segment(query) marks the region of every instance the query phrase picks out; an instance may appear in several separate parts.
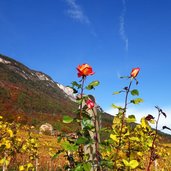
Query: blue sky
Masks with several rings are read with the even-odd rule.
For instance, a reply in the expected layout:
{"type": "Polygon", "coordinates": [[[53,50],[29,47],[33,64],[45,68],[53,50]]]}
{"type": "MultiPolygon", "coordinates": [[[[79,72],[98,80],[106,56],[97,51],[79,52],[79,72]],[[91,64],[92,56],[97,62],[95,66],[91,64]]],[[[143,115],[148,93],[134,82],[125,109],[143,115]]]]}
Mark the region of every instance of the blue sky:
{"type": "Polygon", "coordinates": [[[78,80],[76,72],[76,68],[78,64],[87,63],[91,65],[96,74],[87,79],[87,83],[93,80],[99,80],[101,84],[91,94],[95,95],[98,104],[106,111],[114,113],[111,109],[111,103],[122,104],[123,100],[123,96],[113,96],[112,93],[124,87],[129,82],[119,79],[120,75],[128,75],[133,67],[140,67],[139,82],[138,88],[140,92],[140,97],[144,98],[144,103],[137,106],[130,106],[130,111],[139,117],[151,113],[158,114],[154,107],[156,105],[160,106],[168,115],[167,121],[163,120],[161,123],[171,127],[171,82],[170,77],[171,69],[170,65],[171,61],[171,2],[170,0],[35,0],[14,0],[10,1],[4,0],[0,0],[0,53],[11,57],[23,63],[32,69],[38,70],[48,74],[56,81],[65,85],[69,85],[74,80],[78,80]]]}

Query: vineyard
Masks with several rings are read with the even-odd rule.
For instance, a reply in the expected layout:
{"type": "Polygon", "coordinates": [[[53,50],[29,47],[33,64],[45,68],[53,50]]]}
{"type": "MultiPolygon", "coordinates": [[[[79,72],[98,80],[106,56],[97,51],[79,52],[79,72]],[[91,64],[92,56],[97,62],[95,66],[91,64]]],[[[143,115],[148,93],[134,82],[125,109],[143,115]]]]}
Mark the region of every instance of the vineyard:
{"type": "MultiPolygon", "coordinates": [[[[60,145],[57,141],[57,137],[52,136],[48,135],[41,135],[34,133],[34,129],[32,127],[31,132],[30,132],[30,128],[26,127],[21,127],[23,128],[18,129],[16,133],[12,134],[13,138],[16,138],[15,142],[15,144],[18,138],[20,145],[19,147],[16,143],[14,147],[12,142],[8,141],[7,141],[8,144],[4,144],[6,147],[5,152],[10,147],[10,155],[12,156],[8,156],[5,161],[2,155],[1,156],[1,170],[6,165],[9,170],[37,170],[50,170],[65,170],[61,168],[64,168],[68,163],[65,156],[55,159],[53,159],[53,157],[56,152],[56,151],[60,149],[60,145]],[[34,147],[36,150],[37,158],[32,158],[33,151],[31,151],[31,147],[34,147]],[[26,140],[30,139],[32,137],[32,142],[27,140],[27,149],[22,150],[24,147],[25,142],[26,144],[26,140]],[[29,136],[29,132],[33,136],[29,136]],[[36,141],[36,145],[35,147],[34,141],[36,141]],[[28,142],[32,143],[30,145],[28,142]],[[22,144],[24,146],[21,146],[21,142],[22,144]],[[14,151],[11,150],[13,149],[14,151]],[[14,154],[15,151],[15,156],[14,154]],[[10,146],[9,145],[10,142],[10,146]]],[[[169,171],[170,163],[171,144],[164,144],[165,143],[161,144],[161,146],[164,150],[166,155],[166,151],[168,153],[164,158],[157,160],[161,163],[158,163],[158,170],[162,170],[163,167],[164,169],[163,170],[167,170],[169,171]]],[[[5,130],[9,133],[6,133],[6,137],[8,137],[8,140],[10,139],[10,131],[5,130]]],[[[155,163],[154,163],[151,170],[155,170],[155,163]]],[[[1,121],[1,127],[2,125],[2,119],[1,121]]],[[[2,151],[2,145],[1,147],[1,153],[2,151]]],[[[143,170],[141,169],[135,169],[138,170],[143,170]]]]}
{"type": "MultiPolygon", "coordinates": [[[[89,76],[94,75],[92,67],[87,64],[82,64],[77,67],[79,81],[73,81],[71,87],[77,96],[78,110],[75,111],[75,118],[68,115],[63,116],[62,122],[68,125],[78,125],[75,131],[70,134],[63,132],[57,135],[39,135],[34,126],[28,126],[17,123],[16,121],[12,122],[8,122],[4,120],[4,117],[0,116],[0,166],[2,171],[11,170],[18,170],[23,171],[28,170],[41,170],[58,171],[62,170],[81,171],[128,171],[132,170],[159,171],[171,171],[171,165],[170,159],[171,153],[171,144],[167,144],[163,142],[163,137],[159,135],[158,126],[161,117],[167,118],[167,114],[160,107],[156,106],[156,116],[148,115],[142,117],[140,121],[136,121],[136,115],[130,115],[126,113],[130,105],[136,105],[143,102],[143,98],[139,98],[139,90],[131,87],[138,86],[138,82],[137,77],[141,68],[134,68],[128,76],[121,77],[121,79],[126,80],[129,84],[120,90],[113,93],[116,96],[124,93],[124,106],[119,106],[112,104],[113,108],[117,109],[118,113],[114,117],[111,127],[101,127],[99,122],[100,118],[95,101],[94,97],[85,95],[84,90],[88,91],[96,88],[100,84],[97,80],[85,85],[85,80],[87,80],[89,76]],[[155,129],[152,129],[151,125],[154,125],[155,129]]],[[[163,129],[171,129],[168,127],[163,125],[163,129]]]]}

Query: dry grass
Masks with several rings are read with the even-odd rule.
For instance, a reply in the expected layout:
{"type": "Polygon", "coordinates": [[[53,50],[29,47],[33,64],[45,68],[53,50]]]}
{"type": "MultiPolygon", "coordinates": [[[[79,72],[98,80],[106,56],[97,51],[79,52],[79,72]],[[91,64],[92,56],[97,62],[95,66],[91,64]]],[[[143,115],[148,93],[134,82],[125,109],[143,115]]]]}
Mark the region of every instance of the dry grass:
{"type": "MultiPolygon", "coordinates": [[[[58,148],[59,150],[59,145],[57,142],[57,138],[52,136],[42,135],[37,135],[39,139],[40,143],[40,148],[39,146],[40,152],[40,158],[39,160],[40,164],[40,168],[47,170],[59,170],[59,168],[63,168],[65,161],[64,157],[59,158],[54,160],[51,160],[50,156],[48,154],[48,149],[51,148],[54,153],[58,148]]],[[[163,147],[163,153],[167,153],[167,155],[164,155],[155,162],[153,164],[151,168],[151,171],[156,171],[154,170],[163,171],[171,171],[171,144],[164,144],[163,147]]]]}
{"type": "MultiPolygon", "coordinates": [[[[38,171],[58,171],[63,170],[64,166],[66,163],[64,156],[60,156],[56,159],[52,159],[52,156],[57,152],[60,147],[59,143],[57,143],[57,137],[53,136],[46,135],[42,135],[35,133],[33,133],[33,137],[36,137],[38,140],[38,159],[33,161],[34,166],[36,166],[37,164],[38,171]]],[[[28,159],[28,156],[24,154],[25,155],[21,154],[15,156],[15,159],[13,159],[10,165],[12,167],[9,167],[14,169],[11,170],[15,170],[14,168],[16,168],[20,165],[27,163],[28,159]]],[[[25,140],[27,137],[28,139],[28,134],[26,131],[22,130],[20,130],[18,134],[19,137],[23,140],[25,140]]]]}

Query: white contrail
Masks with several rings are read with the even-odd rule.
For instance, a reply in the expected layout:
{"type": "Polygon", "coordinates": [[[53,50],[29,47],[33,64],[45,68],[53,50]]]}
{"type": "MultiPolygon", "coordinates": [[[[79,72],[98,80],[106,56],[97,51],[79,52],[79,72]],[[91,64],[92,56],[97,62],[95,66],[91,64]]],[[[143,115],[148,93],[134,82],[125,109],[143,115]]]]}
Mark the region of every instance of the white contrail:
{"type": "Polygon", "coordinates": [[[76,4],[76,0],[65,0],[68,6],[69,6],[69,10],[68,8],[67,13],[69,16],[70,17],[75,20],[80,22],[83,23],[89,24],[90,22],[90,21],[83,11],[80,5],[79,6],[77,2],[76,4]]]}
{"type": "Polygon", "coordinates": [[[126,7],[126,0],[122,0],[122,2],[123,7],[120,17],[120,30],[119,30],[121,38],[123,41],[124,42],[126,51],[128,51],[128,38],[125,31],[125,16],[127,8],[126,7]]]}

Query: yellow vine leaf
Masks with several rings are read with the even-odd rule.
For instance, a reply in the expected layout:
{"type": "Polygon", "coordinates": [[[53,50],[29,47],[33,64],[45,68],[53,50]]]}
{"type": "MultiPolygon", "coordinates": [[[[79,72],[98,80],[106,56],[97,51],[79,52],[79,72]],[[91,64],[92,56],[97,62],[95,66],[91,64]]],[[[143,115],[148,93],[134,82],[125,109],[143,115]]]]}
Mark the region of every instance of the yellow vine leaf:
{"type": "Polygon", "coordinates": [[[116,135],[112,134],[110,136],[111,139],[117,142],[119,142],[119,140],[118,140],[116,135]]]}
{"type": "Polygon", "coordinates": [[[7,132],[9,133],[10,137],[11,137],[15,136],[13,135],[13,131],[10,129],[8,129],[7,132]]]}
{"type": "Polygon", "coordinates": [[[25,169],[23,165],[19,166],[19,171],[24,171],[25,169]]]}

